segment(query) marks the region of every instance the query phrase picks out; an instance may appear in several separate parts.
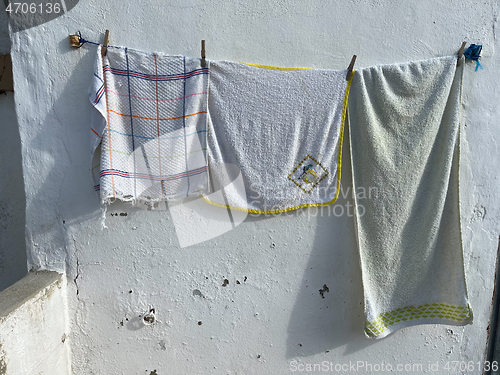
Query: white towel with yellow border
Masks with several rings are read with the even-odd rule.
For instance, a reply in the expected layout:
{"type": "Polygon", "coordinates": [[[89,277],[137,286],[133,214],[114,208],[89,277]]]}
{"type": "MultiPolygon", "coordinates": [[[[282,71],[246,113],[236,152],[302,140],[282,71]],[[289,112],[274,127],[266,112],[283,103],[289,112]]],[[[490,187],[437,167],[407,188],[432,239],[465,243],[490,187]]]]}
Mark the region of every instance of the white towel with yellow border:
{"type": "Polygon", "coordinates": [[[211,61],[211,72],[209,93],[208,148],[207,152],[213,191],[222,188],[223,194],[204,196],[205,200],[212,204],[255,213],[277,213],[308,206],[319,206],[333,203],[339,196],[343,131],[350,81],[346,80],[347,71],[324,70],[301,68],[281,68],[224,61],[211,61]],[[227,170],[239,167],[244,189],[235,187],[227,170]]]}

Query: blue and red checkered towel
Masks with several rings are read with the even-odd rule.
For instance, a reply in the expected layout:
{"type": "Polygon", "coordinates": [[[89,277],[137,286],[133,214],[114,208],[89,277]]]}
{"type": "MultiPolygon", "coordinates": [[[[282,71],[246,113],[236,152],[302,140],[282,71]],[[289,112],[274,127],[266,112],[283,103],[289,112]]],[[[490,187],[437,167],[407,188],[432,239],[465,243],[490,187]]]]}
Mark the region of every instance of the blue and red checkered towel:
{"type": "Polygon", "coordinates": [[[95,109],[92,116],[91,135],[91,152],[93,156],[93,170],[95,190],[100,192],[101,203],[106,204],[115,199],[150,204],[199,195],[208,189],[208,177],[206,155],[206,129],[208,82],[209,69],[201,67],[201,59],[141,52],[124,48],[108,48],[107,56],[101,57],[101,47],[98,46],[94,77],[90,93],[90,100],[95,109]]]}

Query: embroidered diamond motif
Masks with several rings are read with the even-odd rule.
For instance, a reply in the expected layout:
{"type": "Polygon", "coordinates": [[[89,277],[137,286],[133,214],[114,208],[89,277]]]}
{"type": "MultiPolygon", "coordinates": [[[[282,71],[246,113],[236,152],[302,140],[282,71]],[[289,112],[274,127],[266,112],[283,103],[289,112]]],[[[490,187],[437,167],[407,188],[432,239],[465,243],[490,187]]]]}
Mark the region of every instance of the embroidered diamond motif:
{"type": "Polygon", "coordinates": [[[329,173],[317,160],[313,158],[308,154],[295,168],[288,178],[294,183],[302,190],[306,193],[310,193],[329,173]]]}

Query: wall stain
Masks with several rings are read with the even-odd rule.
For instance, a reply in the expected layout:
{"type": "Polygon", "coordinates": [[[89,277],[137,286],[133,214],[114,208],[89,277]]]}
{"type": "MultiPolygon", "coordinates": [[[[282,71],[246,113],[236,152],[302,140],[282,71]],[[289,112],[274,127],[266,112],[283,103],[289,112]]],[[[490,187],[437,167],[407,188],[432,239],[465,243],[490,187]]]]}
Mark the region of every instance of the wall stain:
{"type": "Polygon", "coordinates": [[[224,279],[224,283],[222,285],[223,287],[227,287],[225,286],[229,285],[229,280],[228,279],[224,279]]]}
{"type": "Polygon", "coordinates": [[[329,292],[329,289],[326,284],[324,284],[322,289],[319,290],[319,292],[322,298],[326,298],[324,296],[324,293],[329,292]]]}

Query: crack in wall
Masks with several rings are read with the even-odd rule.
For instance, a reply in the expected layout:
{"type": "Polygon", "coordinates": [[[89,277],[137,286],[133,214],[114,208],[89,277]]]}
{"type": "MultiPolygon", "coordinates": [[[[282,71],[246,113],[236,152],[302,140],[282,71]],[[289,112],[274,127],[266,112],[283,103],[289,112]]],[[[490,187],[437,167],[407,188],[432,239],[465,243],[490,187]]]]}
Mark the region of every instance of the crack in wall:
{"type": "Polygon", "coordinates": [[[75,249],[75,252],[74,252],[76,260],[76,275],[73,280],[75,284],[76,288],[76,293],[78,299],[79,292],[78,279],[80,275],[80,264],[79,260],[78,253],[79,250],[75,240],[74,236],[70,236],[72,237],[75,249]]]}

